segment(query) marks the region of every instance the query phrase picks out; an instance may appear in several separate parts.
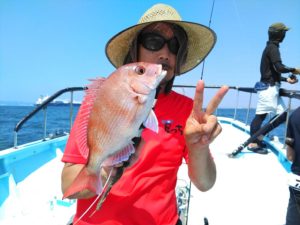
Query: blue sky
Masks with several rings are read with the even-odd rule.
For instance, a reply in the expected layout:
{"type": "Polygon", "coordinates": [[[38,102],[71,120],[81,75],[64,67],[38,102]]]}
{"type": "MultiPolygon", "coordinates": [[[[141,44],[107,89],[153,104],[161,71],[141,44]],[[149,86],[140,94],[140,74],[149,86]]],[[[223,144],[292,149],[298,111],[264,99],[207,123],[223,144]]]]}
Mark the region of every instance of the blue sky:
{"type": "MultiPolygon", "coordinates": [[[[114,35],[120,31],[137,23],[141,15],[152,5],[159,2],[169,4],[176,8],[184,20],[200,23],[208,26],[213,0],[176,0],[170,1],[134,0],[8,0],[0,0],[0,102],[20,102],[33,104],[40,95],[52,94],[59,90],[67,87],[82,86],[88,83],[87,79],[99,76],[108,76],[114,69],[106,58],[104,50],[106,42],[114,35]]],[[[267,40],[267,27],[274,22],[283,22],[291,28],[280,48],[283,61],[287,66],[300,67],[300,0],[216,0],[210,27],[217,33],[217,42],[214,49],[206,59],[203,77],[207,85],[253,86],[260,76],[259,71],[259,66],[261,54],[267,40]]],[[[201,76],[202,63],[196,69],[178,78],[175,83],[194,85],[201,76]]],[[[292,85],[284,84],[283,88],[299,90],[300,84],[292,85]]],[[[233,105],[233,101],[229,94],[223,103],[233,105]]]]}

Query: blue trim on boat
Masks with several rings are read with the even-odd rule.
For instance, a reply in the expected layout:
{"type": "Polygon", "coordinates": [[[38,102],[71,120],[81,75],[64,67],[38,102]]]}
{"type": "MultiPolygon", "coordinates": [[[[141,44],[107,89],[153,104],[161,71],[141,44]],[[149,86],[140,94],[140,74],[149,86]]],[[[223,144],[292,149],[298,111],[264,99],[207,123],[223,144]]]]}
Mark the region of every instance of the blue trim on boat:
{"type": "Polygon", "coordinates": [[[267,137],[265,137],[264,140],[267,144],[269,149],[276,155],[278,160],[280,163],[289,174],[291,171],[291,162],[287,160],[286,156],[280,151],[279,152],[275,145],[273,144],[272,144],[270,139],[267,137]]]}
{"type": "Polygon", "coordinates": [[[42,140],[19,146],[17,149],[12,148],[8,150],[9,152],[4,154],[0,154],[0,206],[4,203],[5,199],[9,196],[9,179],[11,175],[13,179],[16,184],[22,181],[32,173],[38,169],[46,163],[50,161],[56,157],[56,149],[64,150],[68,137],[69,135],[57,138],[43,141],[42,140]]]}
{"type": "MultiPolygon", "coordinates": [[[[287,160],[286,156],[280,151],[279,152],[276,146],[274,146],[274,145],[268,137],[264,137],[264,141],[267,145],[267,146],[276,156],[278,160],[283,167],[288,173],[291,172],[291,162],[287,160]]],[[[236,120],[225,118],[220,117],[218,120],[220,123],[229,124],[242,131],[245,132],[250,135],[250,131],[244,127],[239,125],[236,121],[236,120]]],[[[240,122],[239,120],[238,122],[240,122]]]]}

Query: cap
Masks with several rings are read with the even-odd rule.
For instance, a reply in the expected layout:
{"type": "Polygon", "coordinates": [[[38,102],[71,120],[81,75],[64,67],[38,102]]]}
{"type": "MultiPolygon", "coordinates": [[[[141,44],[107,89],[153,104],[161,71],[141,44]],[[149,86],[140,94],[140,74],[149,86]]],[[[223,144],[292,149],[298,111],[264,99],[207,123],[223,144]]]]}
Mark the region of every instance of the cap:
{"type": "Polygon", "coordinates": [[[279,23],[275,23],[271,25],[270,24],[269,31],[289,31],[287,30],[291,29],[286,26],[285,25],[285,24],[278,22],[279,23]]]}

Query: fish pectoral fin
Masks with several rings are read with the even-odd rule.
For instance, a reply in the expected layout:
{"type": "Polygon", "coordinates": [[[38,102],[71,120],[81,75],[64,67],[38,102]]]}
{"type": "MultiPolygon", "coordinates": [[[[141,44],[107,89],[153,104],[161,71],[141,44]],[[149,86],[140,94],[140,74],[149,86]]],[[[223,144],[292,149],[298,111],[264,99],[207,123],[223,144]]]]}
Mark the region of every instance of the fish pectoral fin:
{"type": "Polygon", "coordinates": [[[133,144],[132,142],[129,144],[120,151],[109,157],[103,162],[102,166],[113,166],[125,161],[127,161],[131,155],[135,152],[135,149],[133,144]]]}
{"type": "Polygon", "coordinates": [[[159,130],[157,117],[156,116],[153,110],[151,110],[146,120],[147,121],[144,121],[143,125],[147,128],[157,133],[158,133],[159,130]]]}

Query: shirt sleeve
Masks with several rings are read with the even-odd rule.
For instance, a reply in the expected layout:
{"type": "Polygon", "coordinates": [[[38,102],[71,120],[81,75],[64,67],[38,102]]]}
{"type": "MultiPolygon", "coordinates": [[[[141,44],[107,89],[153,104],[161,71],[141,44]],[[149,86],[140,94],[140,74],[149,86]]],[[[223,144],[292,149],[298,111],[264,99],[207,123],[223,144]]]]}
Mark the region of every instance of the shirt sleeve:
{"type": "MultiPolygon", "coordinates": [[[[291,68],[286,66],[287,65],[285,65],[281,63],[283,62],[279,61],[273,65],[275,66],[275,67],[278,72],[283,73],[287,73],[292,72],[296,69],[295,68],[291,68]]],[[[281,81],[287,81],[287,78],[284,78],[286,79],[281,81]]]]}
{"type": "MultiPolygon", "coordinates": [[[[273,46],[270,50],[270,52],[269,56],[270,60],[274,66],[276,70],[277,71],[281,73],[285,73],[292,72],[296,69],[287,66],[282,63],[281,55],[278,47],[273,46]]],[[[283,80],[281,81],[285,81],[287,80],[283,80]]]]}

